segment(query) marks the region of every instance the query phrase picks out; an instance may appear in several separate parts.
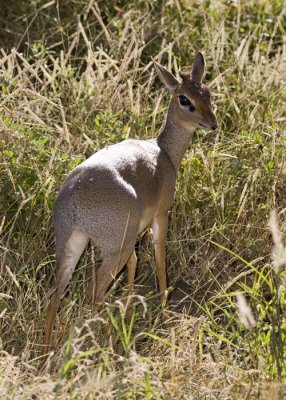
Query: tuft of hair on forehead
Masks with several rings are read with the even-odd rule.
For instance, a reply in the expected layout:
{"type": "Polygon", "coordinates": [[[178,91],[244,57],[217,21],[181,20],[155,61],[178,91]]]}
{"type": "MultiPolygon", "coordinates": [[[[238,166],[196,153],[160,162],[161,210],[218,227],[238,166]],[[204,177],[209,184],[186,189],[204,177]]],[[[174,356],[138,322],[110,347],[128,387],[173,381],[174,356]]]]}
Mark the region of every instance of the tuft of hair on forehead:
{"type": "Polygon", "coordinates": [[[184,81],[190,81],[191,79],[191,74],[189,70],[189,72],[185,70],[184,71],[180,71],[179,74],[179,75],[183,80],[184,81]]]}
{"type": "Polygon", "coordinates": [[[191,72],[189,71],[184,70],[184,71],[179,72],[179,75],[182,79],[182,84],[184,84],[188,87],[197,90],[201,91],[204,89],[206,89],[206,86],[201,83],[196,81],[192,79],[191,72]]]}
{"type": "Polygon", "coordinates": [[[207,89],[206,86],[199,82],[193,80],[191,76],[191,72],[189,71],[184,70],[179,72],[179,76],[182,78],[183,82],[183,83],[190,84],[188,85],[192,84],[192,86],[198,89],[202,89],[202,86],[205,89],[207,89]]]}
{"type": "Polygon", "coordinates": [[[204,85],[193,80],[189,71],[184,70],[184,71],[179,72],[179,75],[182,79],[182,85],[184,85],[190,89],[197,90],[201,92],[205,89],[206,89],[205,85],[204,85]]]}
{"type": "Polygon", "coordinates": [[[181,85],[180,86],[180,90],[184,91],[191,96],[201,98],[201,97],[206,100],[209,100],[211,96],[210,92],[207,86],[202,83],[196,81],[192,79],[189,72],[185,71],[182,71],[178,73],[182,79],[181,85]]]}

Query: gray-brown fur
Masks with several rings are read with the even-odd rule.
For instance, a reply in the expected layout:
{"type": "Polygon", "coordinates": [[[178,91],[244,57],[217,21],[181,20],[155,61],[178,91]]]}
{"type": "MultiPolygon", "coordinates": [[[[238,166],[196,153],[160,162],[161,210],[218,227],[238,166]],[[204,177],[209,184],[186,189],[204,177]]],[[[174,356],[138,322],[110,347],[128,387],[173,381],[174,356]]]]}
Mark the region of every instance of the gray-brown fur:
{"type": "Polygon", "coordinates": [[[163,299],[167,288],[165,262],[165,241],[167,232],[168,212],[174,198],[177,169],[190,142],[194,131],[200,124],[205,128],[214,130],[217,126],[216,119],[212,111],[208,89],[200,83],[204,68],[204,60],[202,54],[198,53],[195,59],[190,78],[184,76],[181,84],[165,69],[155,62],[155,66],[160,78],[170,91],[172,95],[165,126],[157,139],[147,141],[141,140],[127,140],[101,150],[73,170],[66,179],[59,193],[54,210],[54,220],[56,239],[56,250],[57,272],[54,291],[49,304],[46,323],[45,352],[49,349],[51,334],[56,312],[63,292],[71,277],[76,264],[88,241],[92,240],[100,250],[103,258],[102,263],[89,282],[86,295],[95,303],[101,303],[106,292],[112,281],[127,262],[129,294],[133,292],[133,283],[136,265],[136,257],[134,249],[137,235],[148,225],[152,224],[155,248],[155,261],[160,290],[163,299]],[[179,95],[186,95],[195,105],[195,110],[191,112],[180,105],[179,95]]]}

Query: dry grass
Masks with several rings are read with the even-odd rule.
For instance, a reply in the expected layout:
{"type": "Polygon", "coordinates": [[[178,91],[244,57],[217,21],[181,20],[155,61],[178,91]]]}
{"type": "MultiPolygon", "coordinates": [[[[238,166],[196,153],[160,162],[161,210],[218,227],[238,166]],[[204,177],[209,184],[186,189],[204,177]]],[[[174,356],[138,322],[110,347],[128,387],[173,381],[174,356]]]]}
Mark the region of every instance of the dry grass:
{"type": "MultiPolygon", "coordinates": [[[[285,135],[286,51],[285,8],[283,2],[225,2],[213,0],[209,3],[188,1],[113,3],[107,5],[91,1],[71,2],[71,16],[67,19],[66,3],[57,11],[58,2],[35,2],[35,10],[25,9],[31,23],[19,48],[1,49],[0,68],[0,148],[1,152],[0,243],[0,321],[1,325],[0,360],[0,397],[7,399],[162,399],[282,399],[285,394],[285,279],[283,271],[274,272],[270,260],[272,242],[267,224],[271,209],[276,208],[282,236],[285,231],[285,135]],[[203,50],[207,60],[207,81],[213,93],[215,106],[221,128],[215,137],[198,132],[179,170],[176,200],[170,214],[168,241],[168,282],[173,288],[173,308],[168,311],[169,323],[163,327],[152,271],[152,242],[148,235],[138,242],[139,264],[137,280],[137,303],[132,322],[124,318],[124,308],[119,300],[124,297],[124,273],[113,289],[106,307],[98,317],[82,302],[86,269],[97,261],[92,247],[83,257],[61,306],[53,352],[45,363],[41,356],[42,330],[50,285],[54,270],[54,247],[51,212],[56,193],[65,175],[76,165],[101,147],[128,137],[149,138],[156,135],[165,117],[168,95],[155,77],[151,55],[177,73],[181,67],[189,67],[196,50],[203,50]],[[238,321],[235,296],[242,292],[253,311],[256,325],[250,332],[238,321]]],[[[284,253],[280,237],[280,254],[284,253]]],[[[23,20],[18,18],[19,31],[23,20]]]]}

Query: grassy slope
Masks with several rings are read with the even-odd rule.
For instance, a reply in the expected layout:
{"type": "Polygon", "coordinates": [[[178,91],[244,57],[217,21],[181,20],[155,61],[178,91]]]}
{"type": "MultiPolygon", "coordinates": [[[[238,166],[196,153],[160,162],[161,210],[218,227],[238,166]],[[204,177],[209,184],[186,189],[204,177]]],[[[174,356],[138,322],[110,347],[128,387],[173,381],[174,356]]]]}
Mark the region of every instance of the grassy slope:
{"type": "Polygon", "coordinates": [[[285,294],[283,273],[275,273],[270,263],[271,237],[267,225],[270,210],[276,207],[282,227],[285,222],[285,149],[286,23],[282,0],[270,2],[260,1],[225,2],[217,1],[132,2],[80,2],[65,0],[57,10],[56,4],[44,1],[24,2],[21,7],[5,6],[6,27],[0,29],[3,46],[0,62],[2,91],[0,101],[1,190],[0,295],[1,340],[0,397],[12,399],[44,398],[121,399],[133,398],[226,399],[281,399],[285,381],[285,294]],[[92,247],[84,255],[62,304],[58,319],[55,351],[44,366],[40,355],[43,324],[49,289],[54,269],[54,248],[51,213],[54,200],[64,176],[76,165],[101,147],[128,137],[149,138],[155,135],[164,119],[169,97],[155,76],[151,55],[177,73],[180,67],[189,67],[196,50],[203,50],[207,60],[206,80],[210,86],[221,130],[215,135],[198,132],[179,170],[176,201],[171,211],[168,239],[168,281],[174,288],[174,303],[184,289],[191,316],[169,310],[169,327],[161,325],[161,315],[151,270],[152,242],[149,234],[139,242],[138,293],[147,294],[146,298],[138,298],[133,321],[125,321],[123,304],[117,301],[123,297],[124,275],[111,292],[108,306],[98,318],[83,302],[85,270],[97,260],[92,247]],[[253,310],[258,325],[249,332],[238,320],[234,297],[238,290],[244,292],[253,310]],[[25,16],[31,25],[26,33],[25,16]],[[20,48],[6,50],[10,43],[20,48]],[[13,38],[6,33],[13,26],[13,38]]]}

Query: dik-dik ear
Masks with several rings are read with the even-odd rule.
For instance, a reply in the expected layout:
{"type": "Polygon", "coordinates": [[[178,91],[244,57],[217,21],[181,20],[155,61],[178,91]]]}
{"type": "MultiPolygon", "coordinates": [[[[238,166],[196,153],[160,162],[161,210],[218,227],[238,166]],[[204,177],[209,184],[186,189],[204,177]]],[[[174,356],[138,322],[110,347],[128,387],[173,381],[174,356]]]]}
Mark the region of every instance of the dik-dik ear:
{"type": "Polygon", "coordinates": [[[203,75],[204,74],[205,62],[203,54],[200,52],[198,52],[195,57],[191,72],[191,79],[196,82],[199,83],[201,83],[203,75]]]}
{"type": "Polygon", "coordinates": [[[155,67],[155,68],[160,79],[165,86],[169,89],[171,93],[175,91],[179,85],[179,83],[177,80],[169,71],[154,60],[153,60],[155,67]]]}

